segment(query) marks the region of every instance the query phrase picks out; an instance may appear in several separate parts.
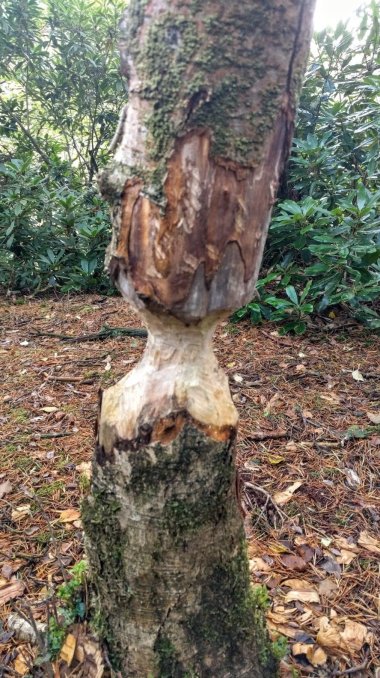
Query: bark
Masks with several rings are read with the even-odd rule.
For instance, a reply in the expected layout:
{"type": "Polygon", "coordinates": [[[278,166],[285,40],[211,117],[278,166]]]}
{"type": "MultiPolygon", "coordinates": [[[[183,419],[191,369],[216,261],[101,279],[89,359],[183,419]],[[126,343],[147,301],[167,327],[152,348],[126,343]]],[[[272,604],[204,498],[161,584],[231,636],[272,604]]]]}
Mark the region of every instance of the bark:
{"type": "Polygon", "coordinates": [[[107,642],[113,664],[124,676],[183,677],[276,676],[276,665],[263,623],[262,591],[250,587],[242,526],[235,494],[234,442],[238,417],[230,396],[227,381],[212,352],[212,335],[217,321],[252,298],[280,173],[289,148],[299,85],[307,53],[313,0],[203,0],[131,0],[122,22],[122,65],[129,82],[129,102],[112,145],[116,148],[114,159],[101,176],[101,190],[112,206],[113,234],[107,257],[111,275],[125,298],[140,312],[148,328],[148,342],[140,365],[102,396],[92,491],[83,508],[88,554],[99,604],[102,633],[107,642]]]}

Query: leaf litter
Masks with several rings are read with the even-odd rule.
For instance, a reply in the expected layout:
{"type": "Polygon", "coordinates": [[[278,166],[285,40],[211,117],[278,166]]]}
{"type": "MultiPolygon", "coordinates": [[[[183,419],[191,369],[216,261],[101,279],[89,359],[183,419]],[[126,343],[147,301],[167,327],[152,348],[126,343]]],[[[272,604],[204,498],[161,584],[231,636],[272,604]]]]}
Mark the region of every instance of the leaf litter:
{"type": "MultiPolygon", "coordinates": [[[[334,337],[320,329],[305,337],[281,337],[278,333],[242,324],[233,327],[222,322],[215,340],[216,355],[230,378],[231,394],[240,414],[238,453],[240,498],[248,544],[249,565],[253,584],[266,586],[272,603],[267,613],[268,627],[273,640],[282,634],[289,641],[289,652],[281,666],[282,675],[317,676],[344,675],[343,671],[378,678],[380,671],[379,571],[380,539],[379,464],[380,460],[379,391],[379,339],[357,326],[334,337]]],[[[130,336],[110,336],[106,340],[65,343],[44,333],[75,336],[97,334],[105,324],[139,328],[140,322],[122,300],[94,296],[1,303],[3,327],[0,339],[2,394],[0,401],[2,464],[0,476],[0,572],[1,662],[12,675],[29,675],[38,651],[7,628],[7,621],[25,604],[39,626],[47,623],[45,602],[64,581],[68,569],[83,558],[83,536],[78,507],[90,483],[93,430],[97,414],[97,391],[116,382],[139,360],[145,341],[130,336]]],[[[87,676],[106,676],[100,648],[82,624],[69,630],[54,666],[54,676],[75,675],[76,667],[87,676]]],[[[48,675],[42,669],[34,668],[34,676],[48,675]]]]}

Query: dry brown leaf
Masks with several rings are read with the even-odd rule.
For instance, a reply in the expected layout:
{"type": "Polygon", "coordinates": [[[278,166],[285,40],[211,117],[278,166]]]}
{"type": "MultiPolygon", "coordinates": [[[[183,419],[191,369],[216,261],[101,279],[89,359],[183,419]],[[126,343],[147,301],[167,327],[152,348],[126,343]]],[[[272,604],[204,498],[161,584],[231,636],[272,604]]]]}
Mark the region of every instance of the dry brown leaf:
{"type": "Polygon", "coordinates": [[[372,635],[364,625],[345,618],[340,625],[338,619],[330,620],[326,617],[322,617],[319,621],[319,630],[317,636],[317,643],[323,647],[328,649],[334,654],[345,653],[354,654],[360,650],[365,643],[370,643],[372,639],[372,635]],[[344,624],[343,630],[342,623],[344,624]]]}
{"type": "Polygon", "coordinates": [[[60,522],[65,523],[70,523],[75,521],[79,519],[80,517],[80,511],[76,509],[67,509],[61,512],[59,518],[60,522]]]}
{"type": "Polygon", "coordinates": [[[297,642],[292,646],[292,653],[294,656],[305,655],[310,663],[315,667],[319,666],[323,666],[327,660],[327,656],[323,649],[314,644],[297,642]]]}
{"type": "Polygon", "coordinates": [[[334,542],[336,546],[340,549],[349,550],[359,553],[360,551],[356,544],[350,541],[347,538],[339,536],[334,538],[334,542]]]}
{"type": "Polygon", "coordinates": [[[287,569],[291,569],[297,571],[304,571],[307,567],[307,563],[300,557],[295,555],[289,554],[285,554],[281,556],[281,562],[287,569]]]}
{"type": "Polygon", "coordinates": [[[368,531],[363,530],[359,535],[358,544],[367,550],[371,552],[380,555],[380,541],[374,537],[371,536],[368,531]]]}
{"type": "Polygon", "coordinates": [[[274,494],[273,498],[276,504],[283,505],[290,501],[295,491],[302,485],[302,481],[297,481],[291,485],[285,490],[274,494]]]}
{"type": "Polygon", "coordinates": [[[14,599],[22,595],[25,589],[25,583],[21,580],[13,580],[1,588],[0,589],[0,605],[4,605],[9,601],[14,599]]]}
{"type": "Polygon", "coordinates": [[[75,658],[83,666],[85,678],[102,678],[104,674],[105,670],[103,656],[99,643],[93,638],[84,636],[80,636],[76,647],[75,658]]]}
{"type": "Polygon", "coordinates": [[[291,578],[292,579],[287,579],[281,583],[282,586],[286,586],[294,590],[299,591],[305,591],[316,590],[314,586],[308,581],[303,579],[291,578]]]}
{"type": "Polygon", "coordinates": [[[276,640],[280,635],[285,636],[289,638],[295,638],[301,629],[295,628],[287,624],[277,624],[273,623],[269,618],[267,621],[267,625],[270,636],[272,640],[276,640]]]}
{"type": "Polygon", "coordinates": [[[0,484],[0,499],[1,499],[7,494],[12,491],[12,487],[11,483],[7,480],[6,481],[0,484]]]}
{"type": "Polygon", "coordinates": [[[366,414],[368,418],[372,423],[376,425],[380,424],[380,413],[367,412],[366,414]]]}
{"type": "Polygon", "coordinates": [[[249,560],[249,568],[251,572],[262,572],[266,573],[271,571],[271,566],[261,558],[259,557],[255,557],[249,560]]]}
{"type": "Polygon", "coordinates": [[[1,573],[4,578],[8,580],[12,578],[10,577],[15,573],[21,568],[25,561],[18,559],[20,560],[4,561],[4,562],[2,566],[1,573]]]}
{"type": "Polygon", "coordinates": [[[309,645],[306,654],[307,658],[311,664],[315,667],[322,666],[326,664],[327,658],[326,654],[322,648],[315,645],[309,645]]]}
{"type": "Polygon", "coordinates": [[[71,633],[69,633],[66,638],[60,652],[60,659],[66,662],[66,664],[70,667],[74,657],[76,649],[77,642],[77,638],[71,633]]]}
{"type": "Polygon", "coordinates": [[[285,598],[285,602],[288,603],[293,601],[297,601],[307,603],[319,603],[320,599],[317,591],[313,590],[305,591],[301,591],[291,590],[286,594],[285,598]]]}
{"type": "Polygon", "coordinates": [[[266,404],[264,411],[264,416],[268,416],[274,408],[278,402],[280,398],[280,397],[279,393],[275,393],[266,404]]]}
{"type": "Polygon", "coordinates": [[[340,556],[337,556],[336,559],[337,563],[345,565],[349,565],[357,556],[357,554],[351,550],[341,549],[340,552],[340,556]]]}
{"type": "Polygon", "coordinates": [[[27,661],[28,657],[26,652],[22,647],[19,653],[14,662],[13,667],[16,672],[19,676],[24,676],[30,672],[30,665],[27,661]]]}
{"type": "Polygon", "coordinates": [[[329,578],[326,578],[320,582],[318,589],[319,594],[324,597],[329,598],[337,591],[338,587],[336,583],[333,579],[329,578]]]}
{"type": "Polygon", "coordinates": [[[307,655],[306,654],[310,646],[309,644],[298,642],[297,642],[292,645],[292,652],[293,656],[307,655]]]}
{"type": "Polygon", "coordinates": [[[31,505],[29,504],[25,504],[14,508],[11,512],[11,517],[12,521],[19,521],[23,519],[28,515],[31,513],[31,505]]]}

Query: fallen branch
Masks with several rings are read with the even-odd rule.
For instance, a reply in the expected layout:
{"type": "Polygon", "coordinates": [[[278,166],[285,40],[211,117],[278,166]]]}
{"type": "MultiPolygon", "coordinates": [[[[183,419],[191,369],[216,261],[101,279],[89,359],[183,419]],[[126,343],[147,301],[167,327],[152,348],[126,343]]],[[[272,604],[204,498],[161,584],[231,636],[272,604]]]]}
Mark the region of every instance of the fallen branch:
{"type": "Polygon", "coordinates": [[[359,665],[358,666],[349,668],[345,670],[339,671],[334,671],[331,675],[335,677],[353,675],[362,671],[366,669],[368,665],[368,656],[365,661],[361,662],[363,663],[359,665]]]}
{"type": "Polygon", "coordinates": [[[47,337],[56,338],[69,343],[78,343],[88,341],[102,341],[106,339],[122,336],[126,336],[142,338],[147,338],[147,330],[143,328],[121,328],[104,326],[98,333],[94,333],[78,336],[73,336],[47,332],[41,332],[37,331],[32,334],[33,337],[47,337]]]}

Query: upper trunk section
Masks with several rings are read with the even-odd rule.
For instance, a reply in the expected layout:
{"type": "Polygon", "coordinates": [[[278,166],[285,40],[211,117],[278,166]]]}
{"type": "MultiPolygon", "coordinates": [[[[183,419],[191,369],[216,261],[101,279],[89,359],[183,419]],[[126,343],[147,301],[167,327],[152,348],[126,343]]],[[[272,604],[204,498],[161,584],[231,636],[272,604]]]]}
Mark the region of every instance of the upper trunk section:
{"type": "Polygon", "coordinates": [[[252,297],[280,172],[289,147],[295,111],[295,96],[303,70],[309,39],[310,17],[315,0],[253,0],[244,3],[239,0],[130,0],[122,25],[122,70],[129,80],[129,101],[114,160],[101,178],[102,191],[114,206],[114,234],[109,253],[111,273],[122,292],[135,306],[155,312],[169,312],[185,322],[194,322],[212,313],[220,314],[237,308],[252,297]]]}

